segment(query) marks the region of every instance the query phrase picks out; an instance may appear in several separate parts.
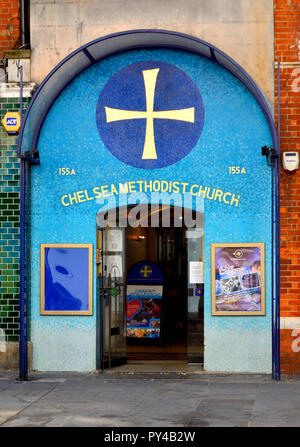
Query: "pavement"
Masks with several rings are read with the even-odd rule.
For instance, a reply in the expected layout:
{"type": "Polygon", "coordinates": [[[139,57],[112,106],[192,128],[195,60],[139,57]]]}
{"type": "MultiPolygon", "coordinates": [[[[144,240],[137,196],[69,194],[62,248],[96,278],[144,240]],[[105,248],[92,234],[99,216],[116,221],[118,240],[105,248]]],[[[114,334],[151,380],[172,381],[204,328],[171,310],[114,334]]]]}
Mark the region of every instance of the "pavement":
{"type": "Polygon", "coordinates": [[[300,377],[282,377],[281,381],[273,381],[269,375],[244,374],[201,374],[170,371],[166,372],[132,372],[119,370],[100,373],[33,372],[29,374],[29,380],[22,382],[18,380],[18,372],[0,372],[0,427],[149,427],[186,427],[300,427],[300,377]]]}

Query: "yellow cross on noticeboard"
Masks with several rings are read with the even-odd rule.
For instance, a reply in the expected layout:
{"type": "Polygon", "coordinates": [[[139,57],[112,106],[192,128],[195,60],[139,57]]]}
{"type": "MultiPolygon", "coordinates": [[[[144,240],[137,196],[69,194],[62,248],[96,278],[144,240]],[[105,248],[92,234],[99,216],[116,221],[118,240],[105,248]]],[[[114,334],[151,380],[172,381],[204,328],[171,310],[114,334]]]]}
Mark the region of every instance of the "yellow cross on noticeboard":
{"type": "Polygon", "coordinates": [[[123,120],[140,119],[146,119],[146,130],[144,146],[142,157],[142,159],[157,159],[157,154],[155,144],[153,119],[167,119],[183,121],[194,123],[195,113],[194,107],[190,108],[165,111],[154,111],[154,99],[157,76],[160,69],[156,68],[157,69],[143,70],[143,74],[146,99],[146,111],[131,111],[105,107],[106,117],[107,123],[123,120]]]}
{"type": "Polygon", "coordinates": [[[149,277],[152,273],[152,271],[150,267],[148,271],[148,267],[146,264],[143,270],[142,268],[140,271],[141,274],[142,272],[143,276],[147,278],[148,277],[148,273],[149,273],[149,277]]]}

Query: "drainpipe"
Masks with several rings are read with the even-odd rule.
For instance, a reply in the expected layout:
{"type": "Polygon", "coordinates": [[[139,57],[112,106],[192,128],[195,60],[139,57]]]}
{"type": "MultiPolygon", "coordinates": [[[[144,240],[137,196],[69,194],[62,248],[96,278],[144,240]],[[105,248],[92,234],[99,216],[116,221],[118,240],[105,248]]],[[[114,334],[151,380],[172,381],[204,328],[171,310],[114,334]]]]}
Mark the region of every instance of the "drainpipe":
{"type": "Polygon", "coordinates": [[[30,39],[29,32],[29,0],[21,0],[20,3],[20,45],[19,49],[29,48],[30,39]]]}
{"type": "Polygon", "coordinates": [[[264,146],[262,149],[262,155],[267,155],[267,163],[272,169],[272,176],[271,183],[272,187],[271,204],[272,209],[271,214],[272,236],[271,237],[272,257],[271,262],[271,278],[272,282],[271,287],[271,309],[272,331],[272,379],[279,380],[281,375],[280,372],[280,62],[278,62],[277,69],[277,91],[278,105],[277,109],[278,119],[277,134],[274,139],[275,149],[264,146]]]}
{"type": "Polygon", "coordinates": [[[276,220],[276,286],[277,290],[276,297],[276,332],[277,338],[276,343],[277,353],[276,380],[280,380],[281,373],[280,370],[280,62],[278,62],[277,71],[277,87],[278,91],[277,100],[278,112],[277,116],[278,122],[278,156],[276,160],[277,175],[276,192],[276,207],[277,211],[276,220]]]}
{"type": "Polygon", "coordinates": [[[275,328],[274,313],[274,309],[276,306],[276,293],[274,294],[274,286],[276,286],[276,272],[274,267],[276,254],[276,222],[275,218],[276,204],[276,198],[274,201],[274,194],[276,191],[274,190],[275,180],[274,178],[276,174],[275,173],[276,169],[275,160],[272,160],[272,179],[271,183],[272,187],[271,201],[272,213],[271,211],[272,232],[271,245],[272,249],[272,253],[271,268],[272,273],[271,280],[272,278],[271,291],[271,308],[272,330],[272,379],[275,379],[276,366],[276,357],[275,328]],[[275,250],[274,247],[274,241],[275,243],[275,250]]]}
{"type": "MultiPolygon", "coordinates": [[[[31,156],[21,154],[19,150],[17,156],[20,158],[20,290],[20,297],[19,301],[20,313],[19,350],[19,378],[22,382],[28,380],[28,242],[28,185],[31,156]]],[[[29,0],[20,0],[20,45],[19,49],[29,48],[29,0]]],[[[19,65],[20,81],[20,120],[22,126],[23,108],[23,66],[19,65]]]]}
{"type": "MultiPolygon", "coordinates": [[[[25,241],[26,237],[25,230],[25,213],[26,215],[25,197],[26,189],[25,191],[26,168],[27,161],[21,157],[19,152],[20,162],[20,290],[20,299],[19,303],[20,311],[20,321],[19,344],[19,378],[22,382],[28,379],[28,370],[27,366],[28,352],[27,316],[27,302],[25,282],[26,280],[25,269],[26,263],[25,256],[26,258],[25,241]]],[[[19,66],[20,76],[20,119],[22,125],[23,99],[23,66],[19,66]]]]}

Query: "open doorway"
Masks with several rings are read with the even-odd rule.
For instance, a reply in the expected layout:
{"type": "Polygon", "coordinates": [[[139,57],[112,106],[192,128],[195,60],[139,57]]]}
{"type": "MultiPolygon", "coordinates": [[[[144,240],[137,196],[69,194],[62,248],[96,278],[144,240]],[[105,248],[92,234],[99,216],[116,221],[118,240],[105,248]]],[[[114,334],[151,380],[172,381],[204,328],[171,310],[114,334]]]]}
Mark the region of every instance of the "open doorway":
{"type": "Polygon", "coordinates": [[[190,210],[185,214],[183,209],[178,207],[157,205],[153,207],[145,205],[142,210],[139,204],[139,215],[134,224],[130,209],[119,209],[109,213],[97,215],[97,223],[99,298],[99,363],[102,369],[124,363],[178,361],[188,363],[203,363],[204,347],[204,336],[203,331],[204,315],[203,311],[204,293],[203,267],[204,263],[203,245],[204,241],[203,214],[190,210]],[[153,295],[149,296],[149,289],[153,295]]]}
{"type": "MultiPolygon", "coordinates": [[[[165,228],[161,227],[127,228],[126,235],[126,269],[127,273],[138,262],[145,265],[156,263],[163,275],[162,288],[162,298],[153,302],[161,308],[159,315],[159,330],[157,338],[151,338],[134,336],[134,330],[131,337],[127,337],[127,354],[128,360],[187,360],[187,323],[188,319],[187,304],[187,242],[185,238],[185,232],[183,227],[175,228],[165,228]]],[[[145,278],[145,282],[151,278],[145,278]]],[[[144,300],[146,307],[148,302],[144,300]]],[[[141,336],[144,333],[140,331],[141,336]]]]}

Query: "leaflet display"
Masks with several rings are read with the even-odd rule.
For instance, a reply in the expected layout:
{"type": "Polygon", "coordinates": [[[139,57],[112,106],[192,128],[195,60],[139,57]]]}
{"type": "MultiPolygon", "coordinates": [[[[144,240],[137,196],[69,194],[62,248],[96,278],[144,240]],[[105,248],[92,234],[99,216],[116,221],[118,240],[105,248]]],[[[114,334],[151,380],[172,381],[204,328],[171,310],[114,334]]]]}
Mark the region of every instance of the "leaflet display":
{"type": "Polygon", "coordinates": [[[127,328],[127,337],[148,338],[160,338],[161,324],[161,314],[162,294],[163,286],[161,285],[155,286],[127,285],[126,306],[127,328]]]}

